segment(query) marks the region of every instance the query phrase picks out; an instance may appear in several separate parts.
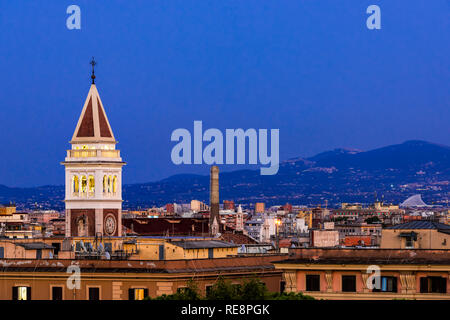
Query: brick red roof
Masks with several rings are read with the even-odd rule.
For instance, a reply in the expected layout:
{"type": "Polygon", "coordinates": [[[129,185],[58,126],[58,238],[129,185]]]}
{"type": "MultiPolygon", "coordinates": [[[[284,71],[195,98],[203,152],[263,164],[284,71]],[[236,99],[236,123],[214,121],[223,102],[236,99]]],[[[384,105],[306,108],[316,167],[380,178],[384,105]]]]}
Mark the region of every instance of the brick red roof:
{"type": "Polygon", "coordinates": [[[81,124],[79,128],[76,136],[79,137],[94,137],[94,123],[93,119],[92,102],[92,98],[90,98],[89,101],[88,105],[82,119],[81,124]]]}
{"type": "Polygon", "coordinates": [[[221,234],[220,238],[221,240],[236,244],[255,244],[259,243],[257,241],[242,233],[224,232],[226,233],[221,234]]]}
{"type": "Polygon", "coordinates": [[[157,260],[72,260],[41,259],[39,260],[33,259],[2,259],[0,262],[0,272],[17,271],[48,272],[66,272],[68,266],[74,262],[80,267],[81,272],[104,273],[121,273],[125,272],[130,273],[183,273],[196,272],[205,273],[226,271],[237,272],[245,271],[250,272],[260,271],[269,272],[281,272],[276,270],[271,262],[286,258],[286,255],[275,255],[271,256],[235,257],[208,259],[182,260],[167,260],[163,261],[157,260]]]}
{"type": "MultiPolygon", "coordinates": [[[[130,229],[137,234],[143,236],[209,236],[209,218],[122,218],[122,223],[126,228],[130,229]]],[[[221,225],[220,232],[224,231],[223,230],[221,225]]]]}
{"type": "Polygon", "coordinates": [[[332,264],[410,264],[437,264],[439,265],[446,264],[450,265],[450,257],[449,250],[441,249],[434,249],[430,250],[426,249],[410,249],[406,250],[402,249],[366,249],[348,248],[344,249],[324,248],[299,248],[290,250],[291,257],[278,263],[301,263],[332,264]]]}
{"type": "MultiPolygon", "coordinates": [[[[104,113],[103,108],[98,108],[99,121],[100,133],[101,137],[112,137],[112,135],[106,119],[106,117],[104,113]]],[[[101,105],[100,101],[97,97],[97,102],[99,106],[101,105]]]]}
{"type": "Polygon", "coordinates": [[[116,142],[110,126],[102,103],[95,85],[92,84],[87,97],[75,130],[71,143],[87,143],[91,142],[95,143],[100,142],[110,142],[114,143],[116,142]]]}

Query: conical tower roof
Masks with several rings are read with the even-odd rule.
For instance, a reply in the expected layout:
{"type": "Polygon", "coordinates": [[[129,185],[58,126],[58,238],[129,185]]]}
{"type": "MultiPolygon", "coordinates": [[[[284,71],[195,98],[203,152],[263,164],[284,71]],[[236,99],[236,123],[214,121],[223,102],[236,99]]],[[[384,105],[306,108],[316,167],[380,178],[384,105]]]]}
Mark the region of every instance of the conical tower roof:
{"type": "Polygon", "coordinates": [[[112,130],[95,84],[92,84],[88,94],[74,133],[70,144],[79,143],[116,143],[112,130]]]}

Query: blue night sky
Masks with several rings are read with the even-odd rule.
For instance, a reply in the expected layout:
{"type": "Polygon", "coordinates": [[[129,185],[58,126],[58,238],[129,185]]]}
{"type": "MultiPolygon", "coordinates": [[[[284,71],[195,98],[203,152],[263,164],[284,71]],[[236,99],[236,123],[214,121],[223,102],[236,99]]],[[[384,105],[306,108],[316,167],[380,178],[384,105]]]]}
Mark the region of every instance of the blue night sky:
{"type": "MultiPolygon", "coordinates": [[[[64,183],[63,161],[90,85],[90,60],[93,55],[98,62],[96,70],[98,88],[121,153],[128,165],[124,169],[124,183],[155,181],[178,173],[208,173],[207,166],[175,166],[169,157],[175,143],[170,141],[171,132],[179,127],[193,131],[193,120],[202,120],[204,128],[280,128],[280,159],[312,155],[332,148],[345,147],[367,150],[416,138],[449,145],[450,91],[450,0],[360,0],[279,0],[220,0],[72,1],[16,1],[0,0],[0,184],[11,186],[33,186],[64,183]],[[368,30],[366,9],[371,3],[381,6],[381,30],[368,30]],[[66,9],[72,3],[81,7],[81,30],[68,30],[66,9]]],[[[238,168],[221,166],[221,171],[238,168]]]]}

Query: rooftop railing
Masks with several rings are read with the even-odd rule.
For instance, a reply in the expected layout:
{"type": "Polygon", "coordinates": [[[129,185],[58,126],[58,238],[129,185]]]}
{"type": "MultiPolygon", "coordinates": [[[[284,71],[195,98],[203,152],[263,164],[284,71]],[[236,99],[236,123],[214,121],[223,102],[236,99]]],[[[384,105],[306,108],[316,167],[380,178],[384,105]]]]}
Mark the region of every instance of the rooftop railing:
{"type": "Polygon", "coordinates": [[[100,157],[107,158],[119,158],[120,156],[120,150],[114,150],[92,149],[83,149],[79,150],[75,149],[70,149],[72,150],[67,150],[67,157],[72,158],[84,158],[95,157],[102,158],[100,157]]]}

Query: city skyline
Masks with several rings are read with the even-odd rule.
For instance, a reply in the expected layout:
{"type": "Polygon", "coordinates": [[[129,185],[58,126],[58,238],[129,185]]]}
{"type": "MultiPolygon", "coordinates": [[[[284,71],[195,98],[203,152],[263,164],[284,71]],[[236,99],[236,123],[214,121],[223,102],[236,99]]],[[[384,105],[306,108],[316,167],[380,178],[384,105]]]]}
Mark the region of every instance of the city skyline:
{"type": "Polygon", "coordinates": [[[450,0],[423,1],[321,0],[312,1],[236,0],[219,1],[171,0],[78,0],[71,2],[0,1],[0,138],[2,161],[0,165],[0,299],[16,307],[16,301],[58,301],[51,306],[64,308],[77,302],[93,307],[101,301],[102,317],[129,301],[139,306],[170,318],[278,318],[288,312],[332,310],[344,302],[346,313],[356,310],[349,302],[388,301],[401,316],[435,300],[450,301],[450,144],[448,127],[450,94],[450,0]],[[393,305],[399,300],[412,300],[406,307],[393,305]]]}

